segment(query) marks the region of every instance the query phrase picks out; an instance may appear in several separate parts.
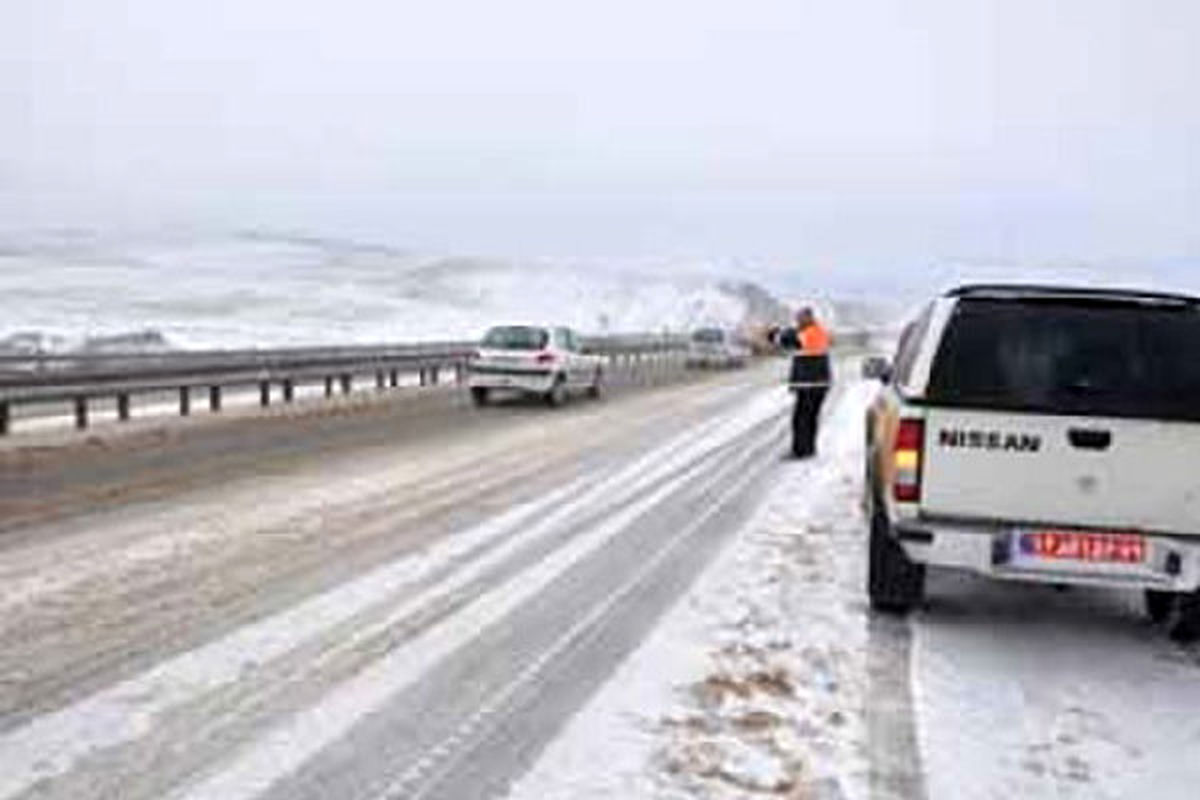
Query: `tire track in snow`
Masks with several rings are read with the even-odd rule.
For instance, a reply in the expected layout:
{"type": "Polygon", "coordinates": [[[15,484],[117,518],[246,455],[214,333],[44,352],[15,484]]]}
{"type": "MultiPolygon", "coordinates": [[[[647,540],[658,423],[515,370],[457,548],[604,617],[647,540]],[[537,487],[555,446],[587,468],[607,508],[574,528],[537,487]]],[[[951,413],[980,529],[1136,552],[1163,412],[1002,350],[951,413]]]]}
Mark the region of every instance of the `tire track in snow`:
{"type": "Polygon", "coordinates": [[[726,487],[687,527],[678,532],[638,569],[636,573],[573,625],[455,730],[451,735],[428,750],[426,756],[414,764],[377,794],[378,800],[423,800],[469,753],[469,746],[494,731],[504,710],[519,692],[526,690],[556,660],[570,650],[578,648],[601,631],[604,622],[617,606],[647,582],[678,549],[760,476],[762,451],[780,441],[781,425],[745,448],[741,458],[711,476],[697,494],[701,496],[722,485],[726,487]],[[732,484],[726,482],[731,475],[739,474],[732,484]],[[759,469],[751,469],[757,462],[759,469]]]}
{"type": "Polygon", "coordinates": [[[88,529],[53,534],[24,548],[6,548],[1,585],[9,597],[27,594],[17,590],[22,576],[33,576],[31,593],[0,617],[0,732],[12,730],[34,718],[87,696],[112,682],[292,605],[378,565],[426,547],[498,506],[490,492],[510,504],[541,493],[547,474],[574,476],[588,470],[608,471],[613,455],[647,433],[677,425],[679,411],[714,413],[746,386],[746,382],[670,393],[673,403],[636,397],[635,409],[648,406],[646,415],[612,421],[609,405],[586,406],[551,423],[560,437],[547,436],[530,423],[499,430],[485,442],[455,443],[426,461],[397,460],[389,452],[330,464],[316,475],[271,477],[250,488],[197,499],[184,495],[178,508],[141,510],[96,520],[88,529]],[[529,447],[511,447],[514,437],[529,447]]]}
{"type": "MultiPolygon", "coordinates": [[[[10,797],[37,783],[65,774],[92,756],[147,737],[167,713],[242,677],[244,671],[267,663],[373,604],[382,602],[429,566],[402,559],[377,571],[171,660],[82,701],[42,717],[0,738],[0,759],[7,767],[0,775],[0,797],[10,797]]],[[[773,412],[778,401],[759,401],[707,424],[708,438],[696,445],[694,431],[668,442],[571,501],[565,501],[579,489],[574,484],[450,540],[454,548],[466,541],[499,537],[546,510],[556,508],[531,529],[542,536],[580,512],[587,503],[615,499],[635,493],[740,433],[748,425],[773,412]]],[[[505,557],[531,535],[529,531],[505,544],[505,557]]],[[[430,598],[423,596],[405,606],[408,614],[418,610],[430,598]]],[[[481,564],[475,561],[456,580],[460,583],[481,564]]],[[[441,586],[440,595],[453,586],[441,586]]]]}
{"type": "Polygon", "coordinates": [[[754,796],[897,799],[923,796],[910,689],[906,641],[891,643],[870,627],[863,589],[865,538],[857,508],[862,436],[861,417],[869,386],[851,384],[834,396],[822,431],[821,456],[815,461],[780,464],[777,484],[760,510],[653,631],[517,783],[508,797],[565,800],[698,796],[716,800],[754,796]],[[872,751],[885,738],[886,750],[872,751]]]}
{"type": "Polygon", "coordinates": [[[874,616],[868,619],[867,699],[866,706],[867,744],[870,760],[869,788],[871,800],[924,800],[927,796],[919,744],[913,690],[912,647],[912,632],[909,620],[874,616]]]}
{"type": "MultiPolygon", "coordinates": [[[[672,495],[691,478],[692,470],[670,479],[648,496],[625,506],[622,510],[476,600],[470,606],[393,651],[355,677],[318,706],[311,707],[284,724],[272,729],[232,762],[194,788],[175,796],[180,800],[249,800],[267,791],[274,784],[325,749],[373,711],[410,686],[450,654],[542,592],[557,577],[607,544],[637,519],[672,495]]],[[[762,403],[733,423],[721,426],[731,439],[759,421],[764,410],[773,413],[778,403],[762,403]]]]}

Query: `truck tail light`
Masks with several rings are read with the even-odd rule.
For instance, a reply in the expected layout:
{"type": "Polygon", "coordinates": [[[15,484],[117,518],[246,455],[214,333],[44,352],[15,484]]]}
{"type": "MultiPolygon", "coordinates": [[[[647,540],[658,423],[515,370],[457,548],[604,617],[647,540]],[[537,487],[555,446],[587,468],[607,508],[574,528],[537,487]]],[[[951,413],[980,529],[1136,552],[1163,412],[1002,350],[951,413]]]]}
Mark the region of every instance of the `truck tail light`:
{"type": "Polygon", "coordinates": [[[895,500],[899,502],[919,502],[921,498],[921,487],[924,440],[924,421],[919,419],[902,419],[899,424],[894,451],[894,472],[893,487],[895,500]]]}

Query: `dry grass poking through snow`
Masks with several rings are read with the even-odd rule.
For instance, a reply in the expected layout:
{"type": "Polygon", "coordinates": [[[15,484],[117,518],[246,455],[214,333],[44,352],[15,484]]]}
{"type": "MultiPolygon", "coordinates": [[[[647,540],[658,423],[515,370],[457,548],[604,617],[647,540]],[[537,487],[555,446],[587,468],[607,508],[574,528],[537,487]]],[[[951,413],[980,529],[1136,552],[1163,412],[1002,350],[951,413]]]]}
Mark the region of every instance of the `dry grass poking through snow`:
{"type": "Polygon", "coordinates": [[[707,620],[713,646],[708,657],[708,674],[678,696],[679,707],[661,721],[666,742],[658,755],[665,794],[709,798],[756,796],[791,798],[833,798],[865,796],[868,772],[865,708],[867,684],[865,599],[862,594],[864,524],[857,503],[860,483],[848,472],[858,460],[840,457],[836,463],[781,463],[780,484],[773,489],[763,512],[730,550],[713,582],[694,594],[693,608],[707,620]]]}

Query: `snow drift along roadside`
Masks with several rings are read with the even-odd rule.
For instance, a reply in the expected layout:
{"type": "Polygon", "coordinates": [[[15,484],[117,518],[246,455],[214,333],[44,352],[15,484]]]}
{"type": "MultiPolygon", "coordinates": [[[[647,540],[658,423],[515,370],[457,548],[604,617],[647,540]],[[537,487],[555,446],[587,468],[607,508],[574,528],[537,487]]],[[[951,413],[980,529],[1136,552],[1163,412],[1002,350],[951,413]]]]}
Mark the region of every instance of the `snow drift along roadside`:
{"type": "Polygon", "coordinates": [[[728,798],[752,796],[807,797],[867,797],[871,768],[867,753],[868,633],[861,592],[862,522],[858,508],[862,410],[875,388],[854,383],[840,393],[827,415],[819,458],[809,462],[780,462],[777,482],[760,511],[737,535],[681,601],[663,618],[656,630],[573,719],[511,793],[513,800],[597,800],[601,798],[728,798]]]}

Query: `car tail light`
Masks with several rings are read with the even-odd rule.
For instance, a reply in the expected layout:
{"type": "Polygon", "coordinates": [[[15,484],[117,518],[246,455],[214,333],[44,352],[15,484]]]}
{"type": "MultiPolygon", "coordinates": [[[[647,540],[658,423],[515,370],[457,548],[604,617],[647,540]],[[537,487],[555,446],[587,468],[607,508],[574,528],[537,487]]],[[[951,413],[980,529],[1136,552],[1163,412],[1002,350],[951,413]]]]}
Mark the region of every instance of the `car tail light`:
{"type": "Polygon", "coordinates": [[[921,485],[924,442],[924,421],[919,419],[901,419],[896,437],[894,452],[894,472],[893,487],[895,500],[899,502],[919,502],[921,498],[921,485]]]}
{"type": "Polygon", "coordinates": [[[554,353],[543,351],[537,354],[534,361],[539,364],[548,364],[556,361],[556,357],[554,353]]]}

